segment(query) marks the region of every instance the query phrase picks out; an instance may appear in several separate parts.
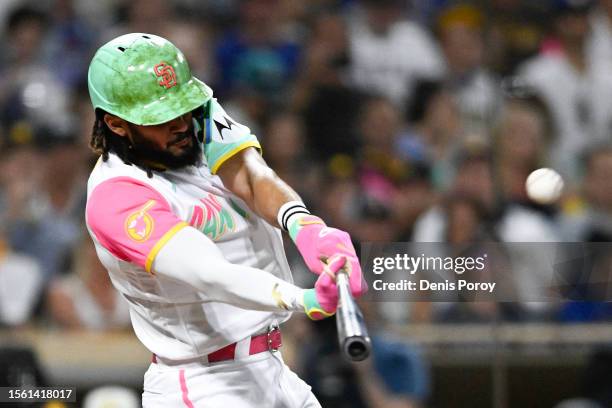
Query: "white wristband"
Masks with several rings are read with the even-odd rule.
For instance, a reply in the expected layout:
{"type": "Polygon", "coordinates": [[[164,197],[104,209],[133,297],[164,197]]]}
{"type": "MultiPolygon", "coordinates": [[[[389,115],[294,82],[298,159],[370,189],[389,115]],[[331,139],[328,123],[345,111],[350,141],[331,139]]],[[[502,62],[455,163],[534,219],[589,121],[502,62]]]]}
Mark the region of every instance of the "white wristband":
{"type": "Polygon", "coordinates": [[[290,225],[294,218],[303,214],[311,214],[301,201],[291,201],[282,205],[278,212],[277,221],[280,227],[286,231],[288,231],[290,225]]]}

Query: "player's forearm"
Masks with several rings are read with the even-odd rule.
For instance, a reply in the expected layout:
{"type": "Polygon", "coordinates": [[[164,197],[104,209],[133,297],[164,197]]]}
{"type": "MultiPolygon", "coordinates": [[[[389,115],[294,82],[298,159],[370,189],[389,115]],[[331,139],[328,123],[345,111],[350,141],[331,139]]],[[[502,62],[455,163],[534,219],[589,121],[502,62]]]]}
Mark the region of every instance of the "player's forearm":
{"type": "Polygon", "coordinates": [[[220,169],[218,173],[227,188],[239,197],[254,211],[272,225],[277,225],[277,214],[282,205],[288,202],[301,200],[299,195],[270,168],[266,164],[258,152],[251,148],[245,150],[226,162],[220,169]]]}
{"type": "Polygon", "coordinates": [[[157,255],[154,264],[153,269],[156,274],[173,278],[191,285],[202,293],[206,300],[221,302],[247,309],[265,311],[282,311],[286,310],[304,312],[303,301],[304,290],[278,278],[263,270],[232,264],[226,261],[217,247],[197,230],[187,227],[176,234],[160,251],[157,255]]]}
{"type": "Polygon", "coordinates": [[[299,195],[286,183],[281,179],[270,169],[270,174],[261,175],[254,180],[254,190],[256,192],[253,203],[255,211],[269,223],[281,227],[277,221],[278,210],[285,204],[289,202],[301,201],[299,195]]]}

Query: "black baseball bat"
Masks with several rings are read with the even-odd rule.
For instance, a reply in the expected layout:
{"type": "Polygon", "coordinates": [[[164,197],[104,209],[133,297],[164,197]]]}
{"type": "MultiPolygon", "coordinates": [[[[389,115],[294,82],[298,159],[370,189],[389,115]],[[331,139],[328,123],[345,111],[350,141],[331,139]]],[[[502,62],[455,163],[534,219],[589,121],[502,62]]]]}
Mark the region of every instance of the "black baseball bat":
{"type": "Polygon", "coordinates": [[[336,276],[336,281],[339,295],[337,312],[336,313],[336,320],[339,344],[342,352],[345,357],[352,361],[361,361],[365,359],[369,356],[371,349],[371,341],[361,312],[350,292],[347,272],[340,271],[336,276]]]}

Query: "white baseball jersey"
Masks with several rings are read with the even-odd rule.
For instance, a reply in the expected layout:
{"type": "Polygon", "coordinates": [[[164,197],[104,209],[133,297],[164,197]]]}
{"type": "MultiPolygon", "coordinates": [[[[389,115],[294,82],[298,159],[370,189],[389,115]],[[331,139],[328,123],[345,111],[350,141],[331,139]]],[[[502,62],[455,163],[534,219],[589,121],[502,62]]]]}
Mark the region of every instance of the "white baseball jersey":
{"type": "Polygon", "coordinates": [[[444,62],[437,45],[422,27],[412,21],[399,21],[393,24],[385,35],[380,35],[372,31],[367,22],[358,19],[351,28],[350,37],[351,66],[350,73],[350,78],[354,85],[366,92],[378,92],[385,96],[395,103],[401,106],[411,94],[416,81],[420,78],[441,78],[444,73],[444,62]]]}
{"type": "MultiPolygon", "coordinates": [[[[268,311],[248,310],[249,302],[239,308],[231,296],[222,297],[213,285],[196,287],[172,275],[157,273],[156,259],[170,242],[177,248],[186,246],[173,238],[177,236],[188,236],[196,230],[220,250],[200,249],[208,255],[197,265],[203,278],[226,271],[216,265],[229,265],[242,267],[231,271],[243,273],[225,285],[246,285],[240,277],[260,272],[256,280],[260,282],[268,275],[254,269],[266,271],[283,281],[292,282],[290,270],[285,257],[280,230],[273,227],[253,212],[224,186],[220,178],[214,174],[222,164],[236,153],[250,146],[259,148],[259,143],[248,127],[238,124],[227,115],[217,101],[212,99],[203,125],[205,138],[203,165],[173,171],[155,172],[151,179],[137,166],[125,164],[117,155],[110,154],[107,162],[100,160],[92,172],[88,182],[87,225],[100,259],[109,272],[112,282],[129,303],[132,323],[136,334],[142,343],[155,354],[166,359],[181,360],[204,356],[224,346],[265,330],[273,323],[281,323],[291,316],[287,307],[263,309],[268,311]]],[[[183,255],[175,255],[177,265],[184,265],[183,255]]],[[[199,247],[193,247],[190,254],[201,256],[199,247]]],[[[165,264],[172,263],[173,258],[166,256],[165,264]]],[[[228,269],[223,276],[231,276],[228,269]]]]}
{"type": "Polygon", "coordinates": [[[612,75],[608,66],[597,61],[588,61],[587,70],[581,73],[576,70],[563,53],[550,51],[537,56],[525,62],[520,68],[519,73],[529,85],[534,87],[547,105],[555,125],[555,139],[551,147],[552,163],[553,167],[575,182],[580,174],[579,155],[591,145],[608,141],[612,130],[612,75]]]}

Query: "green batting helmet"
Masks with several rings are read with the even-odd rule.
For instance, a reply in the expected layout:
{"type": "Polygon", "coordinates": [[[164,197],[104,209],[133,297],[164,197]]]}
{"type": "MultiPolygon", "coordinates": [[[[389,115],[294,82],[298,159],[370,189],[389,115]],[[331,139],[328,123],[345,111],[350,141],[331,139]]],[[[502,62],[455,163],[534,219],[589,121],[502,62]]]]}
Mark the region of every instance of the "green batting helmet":
{"type": "Polygon", "coordinates": [[[164,123],[202,106],[212,97],[212,90],[206,85],[192,75],[186,59],[179,49],[166,39],[150,34],[132,33],[117,37],[99,48],[90,64],[88,74],[88,88],[94,109],[101,109],[137,125],[152,125],[164,123]]]}

